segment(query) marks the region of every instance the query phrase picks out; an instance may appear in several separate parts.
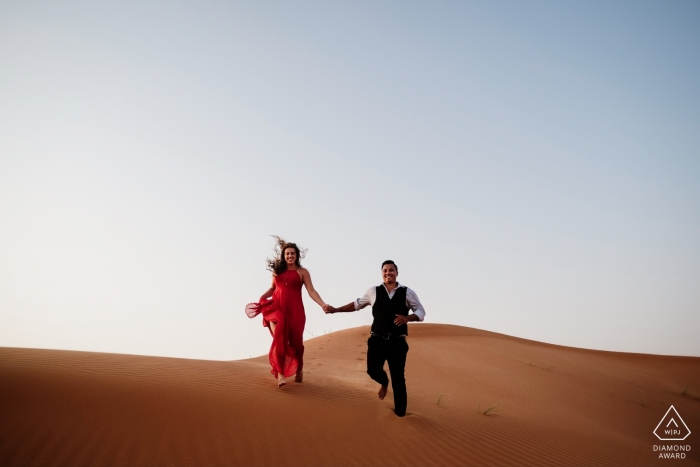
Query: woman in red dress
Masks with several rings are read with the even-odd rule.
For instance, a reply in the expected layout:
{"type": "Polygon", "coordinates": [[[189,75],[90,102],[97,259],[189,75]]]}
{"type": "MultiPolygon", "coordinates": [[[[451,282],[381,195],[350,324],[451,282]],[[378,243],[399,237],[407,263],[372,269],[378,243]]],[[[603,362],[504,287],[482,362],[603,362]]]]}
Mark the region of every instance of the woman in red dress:
{"type": "Polygon", "coordinates": [[[287,242],[276,236],[277,244],[275,249],[277,254],[275,259],[268,259],[268,268],[273,274],[272,285],[260,298],[256,311],[263,314],[263,325],[268,327],[273,338],[269,356],[271,367],[271,373],[277,378],[279,387],[286,385],[286,377],[296,375],[294,380],[300,383],[303,379],[303,355],[304,351],[303,336],[306,318],[301,291],[304,284],[310,297],[322,308],[327,305],[314,288],[309,271],[299,264],[305,253],[296,244],[287,242]]]}

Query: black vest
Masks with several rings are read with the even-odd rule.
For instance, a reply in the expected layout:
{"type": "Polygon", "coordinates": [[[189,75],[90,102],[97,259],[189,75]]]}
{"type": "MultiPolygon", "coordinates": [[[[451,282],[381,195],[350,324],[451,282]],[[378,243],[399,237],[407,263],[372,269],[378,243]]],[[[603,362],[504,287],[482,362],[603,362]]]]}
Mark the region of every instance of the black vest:
{"type": "Polygon", "coordinates": [[[374,319],[371,328],[372,332],[383,335],[389,333],[395,336],[408,334],[408,326],[405,324],[397,327],[394,323],[397,314],[400,315],[408,316],[409,310],[406,304],[407,287],[401,286],[396,289],[392,298],[390,299],[384,285],[376,286],[376,299],[372,308],[372,312],[374,319]]]}

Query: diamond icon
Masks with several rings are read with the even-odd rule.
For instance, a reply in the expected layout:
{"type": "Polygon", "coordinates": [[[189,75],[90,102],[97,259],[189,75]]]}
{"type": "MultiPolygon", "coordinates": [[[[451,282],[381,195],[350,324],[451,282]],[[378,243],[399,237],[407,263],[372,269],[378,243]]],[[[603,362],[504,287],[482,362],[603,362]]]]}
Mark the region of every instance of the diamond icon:
{"type": "Polygon", "coordinates": [[[653,432],[659,440],[670,441],[676,441],[685,440],[691,432],[673,405],[672,404],[653,432]]]}

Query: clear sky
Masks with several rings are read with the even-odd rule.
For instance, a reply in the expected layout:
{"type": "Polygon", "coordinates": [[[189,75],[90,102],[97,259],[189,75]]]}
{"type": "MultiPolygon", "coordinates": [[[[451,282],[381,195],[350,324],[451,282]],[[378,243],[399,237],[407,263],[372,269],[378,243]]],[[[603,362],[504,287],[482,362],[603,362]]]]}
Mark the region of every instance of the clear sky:
{"type": "MultiPolygon", "coordinates": [[[[309,249],[305,263],[322,298],[339,307],[380,283],[380,262],[392,258],[399,266],[399,281],[415,290],[427,310],[426,322],[458,324],[556,344],[607,350],[700,356],[700,5],[697,1],[607,2],[374,2],[1,2],[0,7],[0,345],[83,350],[213,359],[235,359],[266,354],[271,339],[259,321],[244,316],[244,304],[257,300],[271,282],[264,265],[276,233],[309,249]]],[[[372,322],[371,311],[327,316],[305,295],[308,337],[372,322]]]]}

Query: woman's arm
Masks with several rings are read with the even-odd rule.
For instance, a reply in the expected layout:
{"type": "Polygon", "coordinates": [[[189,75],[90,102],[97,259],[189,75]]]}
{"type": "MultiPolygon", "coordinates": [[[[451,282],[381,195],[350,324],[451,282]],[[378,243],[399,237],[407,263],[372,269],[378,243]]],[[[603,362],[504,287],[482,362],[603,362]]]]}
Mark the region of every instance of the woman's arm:
{"type": "Polygon", "coordinates": [[[302,281],[306,288],[309,295],[317,304],[323,308],[327,305],[322,299],[314,287],[308,270],[304,268],[299,268],[302,276],[302,281]]]}
{"type": "Polygon", "coordinates": [[[272,296],[275,289],[275,283],[274,278],[273,276],[271,286],[260,298],[260,300],[266,299],[272,296]]]}

